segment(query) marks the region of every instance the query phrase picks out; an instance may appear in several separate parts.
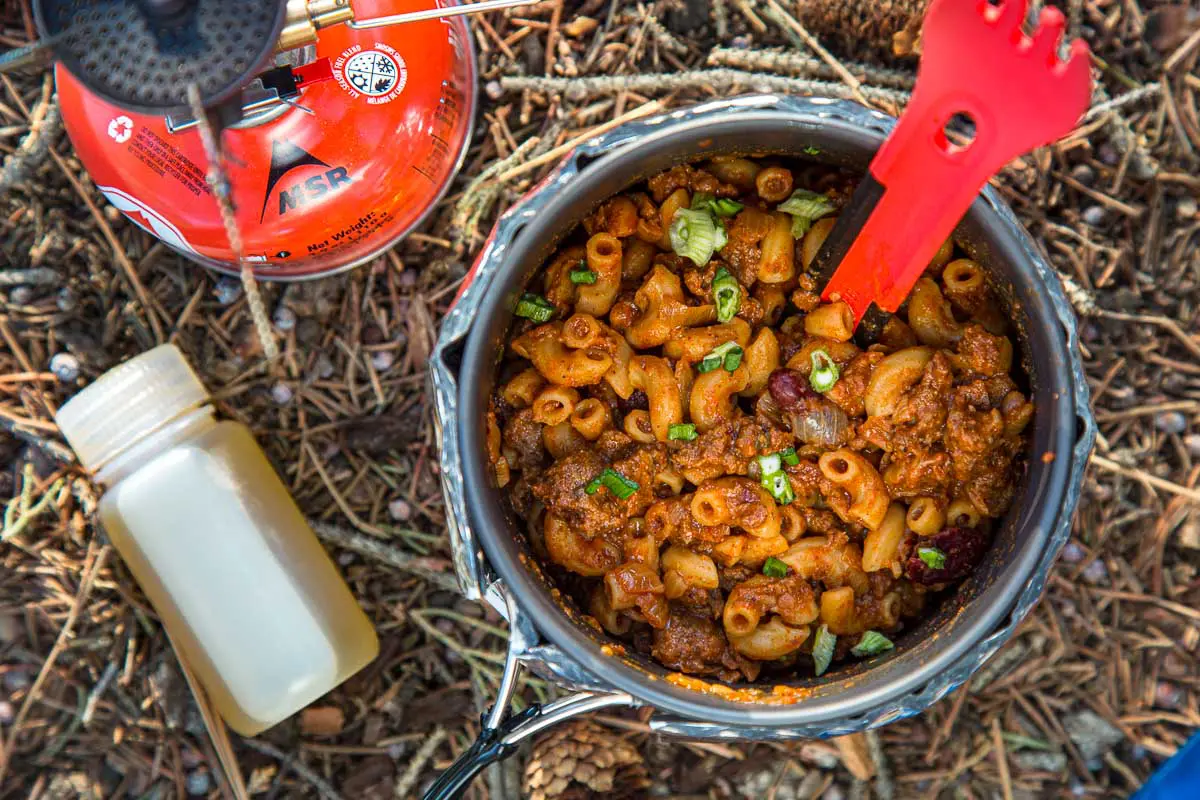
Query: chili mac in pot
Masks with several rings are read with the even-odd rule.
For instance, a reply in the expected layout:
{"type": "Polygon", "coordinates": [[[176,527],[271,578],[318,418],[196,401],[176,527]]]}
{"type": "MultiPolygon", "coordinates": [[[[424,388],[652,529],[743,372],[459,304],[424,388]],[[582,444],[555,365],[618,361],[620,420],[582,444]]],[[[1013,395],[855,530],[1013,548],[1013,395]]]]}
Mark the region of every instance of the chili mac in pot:
{"type": "Polygon", "coordinates": [[[610,146],[578,154],[542,186],[511,239],[463,297],[478,312],[457,368],[456,442],[470,529],[491,569],[545,638],[592,677],[656,708],[711,726],[785,727],[799,736],[853,731],[916,712],[960,684],[1009,634],[1037,596],[1074,506],[1090,429],[1072,350],[1073,322],[1042,256],[995,196],[981,196],[877,343],[855,342],[845,304],[821,302],[806,268],[884,134],[883,118],[847,104],[762,97],[730,102],[737,113],[665,116],[610,146]]]}

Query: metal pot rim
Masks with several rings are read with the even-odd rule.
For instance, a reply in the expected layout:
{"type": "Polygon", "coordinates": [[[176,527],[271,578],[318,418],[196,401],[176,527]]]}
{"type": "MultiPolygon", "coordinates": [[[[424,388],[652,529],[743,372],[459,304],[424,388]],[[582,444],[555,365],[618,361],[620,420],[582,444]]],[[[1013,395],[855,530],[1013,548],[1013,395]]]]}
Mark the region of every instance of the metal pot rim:
{"type": "MultiPolygon", "coordinates": [[[[1017,559],[1004,565],[999,587],[985,587],[973,603],[1000,597],[965,626],[961,625],[927,658],[899,653],[892,660],[847,679],[819,682],[812,697],[790,706],[735,702],[676,686],[605,653],[568,618],[515,555],[508,526],[496,526],[481,459],[459,457],[479,438],[480,421],[467,414],[478,402],[479,381],[462,383],[455,398],[438,399],[438,416],[444,435],[444,483],[455,482],[488,563],[480,562],[472,533],[454,532],[463,551],[457,561],[469,580],[486,581],[486,571],[494,570],[548,639],[586,672],[650,705],[692,720],[690,732],[710,730],[712,735],[743,735],[747,729],[773,729],[785,725],[793,735],[832,735],[864,729],[917,713],[958,686],[1009,637],[1037,599],[1053,559],[1065,541],[1094,432],[1076,342],[1074,317],[1050,266],[998,194],[988,188],[967,215],[1026,264],[1024,278],[1046,296],[1041,315],[1056,353],[1048,366],[1055,388],[1056,457],[1049,468],[1048,493],[1033,499],[1037,520],[1017,559]],[[887,680],[875,680],[896,660],[887,680]],[[1056,508],[1037,502],[1060,497],[1056,508]],[[743,733],[725,733],[731,726],[743,733]]],[[[486,332],[511,314],[512,292],[503,293],[497,280],[522,270],[527,278],[541,260],[521,257],[530,242],[544,241],[572,195],[584,197],[607,174],[676,139],[700,140],[706,133],[758,126],[782,127],[798,136],[826,136],[832,131],[854,143],[878,146],[894,119],[845,101],[758,95],[705,104],[625,126],[586,143],[500,223],[480,259],[478,275],[446,322],[435,362],[434,388],[444,356],[467,340],[462,362],[468,369],[494,365],[497,341],[486,332]]]]}

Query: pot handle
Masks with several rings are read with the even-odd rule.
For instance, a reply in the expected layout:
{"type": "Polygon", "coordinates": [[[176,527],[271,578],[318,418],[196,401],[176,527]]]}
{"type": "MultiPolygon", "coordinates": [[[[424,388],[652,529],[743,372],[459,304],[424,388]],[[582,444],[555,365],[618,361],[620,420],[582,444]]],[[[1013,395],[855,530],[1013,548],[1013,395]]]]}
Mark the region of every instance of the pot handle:
{"type": "Polygon", "coordinates": [[[631,695],[619,692],[578,692],[546,705],[535,704],[501,722],[499,718],[503,716],[516,684],[516,675],[519,669],[517,658],[510,648],[497,702],[482,719],[483,728],[478,738],[425,792],[422,800],[455,800],[461,796],[474,778],[487,766],[511,756],[518,748],[521,741],[543,730],[575,716],[612,706],[631,706],[635,704],[631,695]]]}
{"type": "Polygon", "coordinates": [[[517,743],[506,743],[503,738],[509,726],[518,727],[530,717],[540,713],[540,706],[534,705],[510,719],[499,728],[484,729],[476,740],[427,790],[422,800],[454,800],[461,797],[475,777],[488,765],[505,759],[518,749],[517,743]]]}
{"type": "Polygon", "coordinates": [[[507,654],[495,705],[481,718],[481,732],[478,738],[425,792],[422,800],[454,800],[462,795],[476,775],[490,764],[505,759],[514,753],[522,740],[571,717],[606,707],[636,705],[631,695],[621,692],[581,691],[544,705],[535,704],[504,720],[516,688],[523,655],[529,648],[529,632],[521,623],[521,612],[514,597],[496,583],[504,601],[498,605],[505,608],[510,626],[507,654]]]}
{"type": "Polygon", "coordinates": [[[461,796],[474,778],[487,766],[511,756],[518,748],[522,740],[572,717],[607,707],[633,705],[632,697],[623,693],[578,692],[544,706],[536,704],[511,717],[496,728],[484,728],[479,737],[429,788],[423,796],[423,800],[455,800],[461,796]]]}

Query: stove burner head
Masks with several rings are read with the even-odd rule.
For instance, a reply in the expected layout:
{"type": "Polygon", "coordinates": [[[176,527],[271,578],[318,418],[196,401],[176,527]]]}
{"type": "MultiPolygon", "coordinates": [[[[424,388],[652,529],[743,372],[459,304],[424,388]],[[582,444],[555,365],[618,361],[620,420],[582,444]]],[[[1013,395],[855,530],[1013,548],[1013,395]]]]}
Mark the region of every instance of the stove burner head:
{"type": "Polygon", "coordinates": [[[206,107],[229,100],[271,60],[284,22],[285,2],[261,0],[34,0],[35,13],[42,37],[56,37],[55,54],[61,62],[89,90],[110,102],[136,112],[161,115],[186,105],[187,85],[196,83],[206,107]]]}

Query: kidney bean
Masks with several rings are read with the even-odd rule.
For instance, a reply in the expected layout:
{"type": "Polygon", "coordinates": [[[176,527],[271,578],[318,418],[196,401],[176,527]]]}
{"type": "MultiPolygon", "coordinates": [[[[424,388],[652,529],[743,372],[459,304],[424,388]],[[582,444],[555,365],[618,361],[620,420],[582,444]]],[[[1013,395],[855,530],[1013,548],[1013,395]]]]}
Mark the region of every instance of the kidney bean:
{"type": "Polygon", "coordinates": [[[649,403],[647,394],[642,389],[635,389],[628,399],[619,399],[618,403],[621,414],[626,415],[634,410],[649,410],[649,403]]]}
{"type": "Polygon", "coordinates": [[[820,396],[812,389],[807,378],[800,373],[790,369],[777,369],[768,378],[768,390],[778,406],[786,412],[795,413],[804,410],[807,406],[807,402],[820,396]]]}
{"type": "Polygon", "coordinates": [[[906,563],[906,575],[913,582],[924,585],[951,583],[965,578],[982,560],[990,544],[990,537],[980,528],[960,527],[949,527],[933,536],[918,538],[906,563]],[[933,569],[923,562],[918,555],[918,547],[933,547],[942,551],[946,557],[944,566],[940,569],[933,569]]]}

